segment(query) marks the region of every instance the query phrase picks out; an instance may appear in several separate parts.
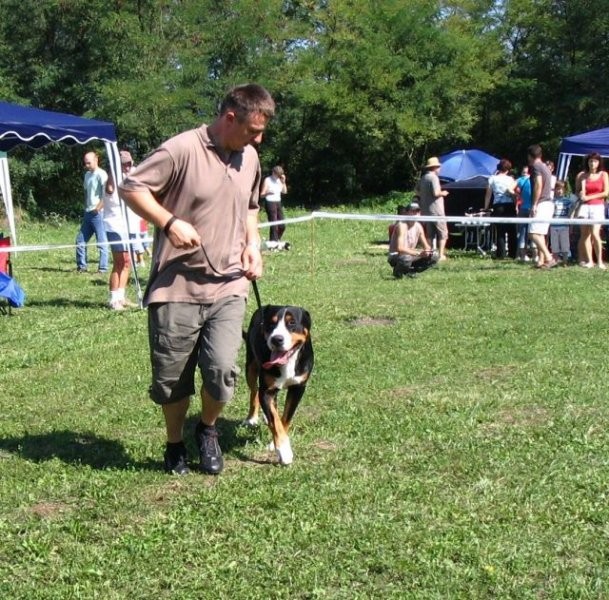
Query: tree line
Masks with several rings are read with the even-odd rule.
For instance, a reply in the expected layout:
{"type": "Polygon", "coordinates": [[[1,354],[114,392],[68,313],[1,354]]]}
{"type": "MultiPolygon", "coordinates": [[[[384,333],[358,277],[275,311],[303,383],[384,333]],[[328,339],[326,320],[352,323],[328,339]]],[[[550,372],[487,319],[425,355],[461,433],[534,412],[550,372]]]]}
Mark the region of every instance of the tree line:
{"type": "MultiPolygon", "coordinates": [[[[259,151],[265,172],[281,163],[289,175],[290,193],[286,201],[309,207],[358,202],[361,198],[410,189],[426,156],[474,146],[522,165],[528,144],[540,142],[552,159],[563,136],[607,125],[609,118],[607,64],[609,37],[609,0],[276,0],[3,0],[0,4],[0,96],[5,100],[114,122],[120,143],[139,160],[170,135],[212,120],[219,100],[230,86],[252,80],[266,86],[277,100],[278,112],[259,151]]],[[[39,153],[21,147],[11,152],[11,172],[16,202],[33,211],[77,215],[81,211],[82,148],[53,147],[39,153]]]]}

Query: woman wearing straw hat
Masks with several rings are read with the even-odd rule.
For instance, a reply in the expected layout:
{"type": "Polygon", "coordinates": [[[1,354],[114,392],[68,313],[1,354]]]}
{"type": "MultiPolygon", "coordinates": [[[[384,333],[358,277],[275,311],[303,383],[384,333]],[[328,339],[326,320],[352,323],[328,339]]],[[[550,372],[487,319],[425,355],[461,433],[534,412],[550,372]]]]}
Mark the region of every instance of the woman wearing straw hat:
{"type": "MultiPolygon", "coordinates": [[[[439,174],[441,165],[438,157],[430,157],[427,161],[423,168],[423,174],[417,185],[417,192],[420,198],[421,214],[424,216],[430,216],[445,217],[444,198],[448,195],[448,191],[442,190],[440,185],[439,174]]],[[[448,237],[448,228],[445,220],[440,219],[434,222],[425,222],[427,238],[431,242],[436,239],[439,261],[446,260],[445,248],[448,237]]]]}

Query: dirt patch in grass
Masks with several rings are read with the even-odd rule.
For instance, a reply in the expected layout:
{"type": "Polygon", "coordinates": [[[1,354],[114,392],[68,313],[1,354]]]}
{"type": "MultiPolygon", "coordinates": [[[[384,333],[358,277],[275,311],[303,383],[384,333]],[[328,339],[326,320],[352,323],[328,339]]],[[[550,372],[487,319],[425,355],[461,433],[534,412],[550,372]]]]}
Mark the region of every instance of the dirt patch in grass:
{"type": "Polygon", "coordinates": [[[336,262],[337,266],[361,265],[365,265],[369,262],[368,261],[365,257],[355,257],[353,258],[346,259],[342,260],[336,262]]]}
{"type": "Polygon", "coordinates": [[[497,366],[481,369],[473,373],[474,377],[485,382],[494,382],[500,380],[508,379],[510,377],[517,371],[517,367],[514,365],[500,365],[502,366],[497,366]]]}
{"type": "Polygon", "coordinates": [[[361,317],[352,317],[347,320],[348,324],[355,327],[382,326],[389,326],[395,324],[396,319],[392,317],[382,317],[384,316],[376,317],[363,316],[361,317]]]}
{"type": "Polygon", "coordinates": [[[391,398],[396,399],[407,399],[412,397],[418,391],[420,391],[420,387],[414,386],[403,386],[390,390],[389,394],[391,398]]]}
{"type": "Polygon", "coordinates": [[[328,440],[318,440],[312,443],[312,447],[319,450],[326,451],[336,451],[338,446],[335,443],[328,440]]]}
{"type": "Polygon", "coordinates": [[[552,422],[553,414],[549,409],[529,406],[530,407],[518,407],[502,410],[497,412],[494,422],[485,424],[484,428],[490,430],[511,427],[519,428],[538,427],[546,425],[552,422]]]}
{"type": "Polygon", "coordinates": [[[42,519],[50,519],[65,514],[70,508],[67,504],[60,502],[38,502],[30,507],[29,511],[33,514],[42,519]]]}

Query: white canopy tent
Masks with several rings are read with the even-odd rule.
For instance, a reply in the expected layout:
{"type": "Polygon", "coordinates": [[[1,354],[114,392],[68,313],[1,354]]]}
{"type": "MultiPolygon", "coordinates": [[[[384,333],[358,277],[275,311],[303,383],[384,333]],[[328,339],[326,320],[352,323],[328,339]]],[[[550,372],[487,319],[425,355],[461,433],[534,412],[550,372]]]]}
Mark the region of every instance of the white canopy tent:
{"type": "Polygon", "coordinates": [[[122,178],[115,129],[112,123],[94,120],[67,114],[43,110],[0,101],[0,190],[3,200],[13,245],[17,243],[17,239],[8,162],[6,152],[18,145],[23,144],[33,148],[40,148],[51,143],[59,143],[69,145],[83,145],[95,140],[104,142],[109,162],[115,181],[120,182],[122,178]]]}

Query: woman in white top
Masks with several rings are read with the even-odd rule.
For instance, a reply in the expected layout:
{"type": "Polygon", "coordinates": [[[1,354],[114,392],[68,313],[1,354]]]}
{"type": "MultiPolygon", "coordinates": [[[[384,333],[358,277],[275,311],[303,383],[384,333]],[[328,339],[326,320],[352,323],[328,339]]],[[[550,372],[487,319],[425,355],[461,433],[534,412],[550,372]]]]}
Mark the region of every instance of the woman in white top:
{"type": "MultiPolygon", "coordinates": [[[[287,193],[286,178],[283,168],[280,166],[275,166],[272,171],[272,174],[264,179],[261,190],[260,195],[265,201],[265,206],[267,217],[269,222],[282,221],[284,218],[283,209],[281,203],[281,195],[287,193]]],[[[270,226],[269,240],[275,242],[279,242],[285,230],[284,224],[270,226]]]]}
{"type": "Polygon", "coordinates": [[[114,310],[123,310],[129,304],[126,300],[125,289],[129,280],[130,264],[126,217],[124,207],[120,200],[111,173],[107,180],[103,197],[103,220],[112,255],[113,268],[110,274],[109,283],[110,296],[109,301],[109,307],[114,310]]]}
{"type": "MultiPolygon", "coordinates": [[[[484,211],[489,210],[492,197],[492,217],[516,217],[516,188],[517,184],[514,178],[509,174],[512,168],[511,162],[507,159],[500,159],[497,168],[497,173],[489,177],[485,195],[484,211]]],[[[513,223],[495,223],[493,228],[497,246],[496,258],[504,258],[508,256],[515,260],[517,256],[517,225],[513,223]],[[507,238],[507,249],[506,246],[506,236],[507,238]]]]}

